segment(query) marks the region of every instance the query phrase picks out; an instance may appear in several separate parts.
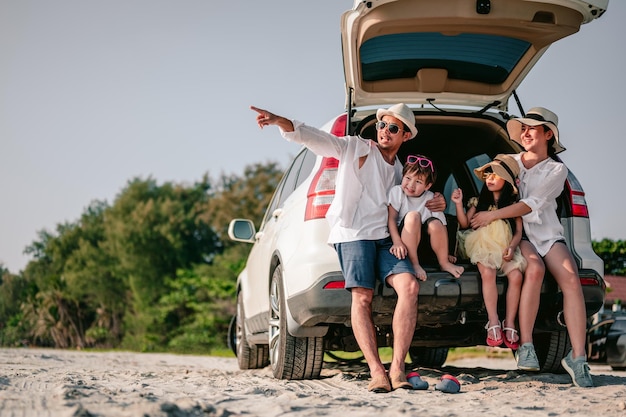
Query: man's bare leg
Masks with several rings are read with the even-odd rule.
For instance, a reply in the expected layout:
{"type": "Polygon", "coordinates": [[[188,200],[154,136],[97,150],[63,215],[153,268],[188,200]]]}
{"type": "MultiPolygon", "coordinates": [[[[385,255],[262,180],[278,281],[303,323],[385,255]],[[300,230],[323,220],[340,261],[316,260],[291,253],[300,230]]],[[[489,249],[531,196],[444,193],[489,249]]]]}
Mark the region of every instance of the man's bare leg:
{"type": "Polygon", "coordinates": [[[412,274],[404,273],[389,276],[386,281],[396,292],[398,298],[393,317],[393,331],[394,335],[393,352],[393,356],[389,372],[390,376],[401,374],[404,375],[405,371],[405,362],[413,337],[417,320],[417,310],[418,304],[417,299],[419,291],[419,283],[412,274]]]}
{"type": "Polygon", "coordinates": [[[372,309],[371,305],[373,296],[373,290],[366,288],[352,288],[351,323],[354,335],[359,346],[370,369],[371,378],[382,376],[386,376],[386,371],[381,361],[379,356],[375,330],[372,317],[372,309]]]}

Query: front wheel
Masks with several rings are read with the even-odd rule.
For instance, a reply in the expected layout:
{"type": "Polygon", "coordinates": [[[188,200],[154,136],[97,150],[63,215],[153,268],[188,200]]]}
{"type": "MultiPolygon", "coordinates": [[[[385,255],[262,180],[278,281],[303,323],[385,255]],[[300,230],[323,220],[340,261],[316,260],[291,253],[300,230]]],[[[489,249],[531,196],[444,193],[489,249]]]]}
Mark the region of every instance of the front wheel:
{"type": "Polygon", "coordinates": [[[243,304],[243,297],[240,291],[237,297],[237,313],[235,317],[234,330],[231,336],[232,340],[231,344],[235,347],[239,368],[243,370],[252,369],[258,369],[267,366],[269,361],[268,346],[264,344],[260,345],[251,344],[248,342],[244,326],[245,316],[245,312],[243,304]]]}
{"type": "Polygon", "coordinates": [[[288,333],[286,313],[287,314],[283,283],[282,269],[279,264],[273,272],[270,291],[269,349],[270,353],[270,360],[274,377],[279,379],[298,380],[319,378],[323,362],[323,337],[294,337],[288,333]]]}
{"type": "Polygon", "coordinates": [[[237,346],[238,342],[237,329],[237,319],[236,315],[233,315],[229,324],[228,334],[227,339],[227,344],[229,348],[237,357],[237,346]]]}

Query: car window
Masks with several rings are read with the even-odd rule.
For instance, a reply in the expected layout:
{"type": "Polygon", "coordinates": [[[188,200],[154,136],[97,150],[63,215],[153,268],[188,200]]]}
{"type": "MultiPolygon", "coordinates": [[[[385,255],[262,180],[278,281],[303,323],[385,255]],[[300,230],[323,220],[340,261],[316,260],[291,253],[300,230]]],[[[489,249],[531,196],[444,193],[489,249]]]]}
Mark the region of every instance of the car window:
{"type": "Polygon", "coordinates": [[[404,33],[384,35],[367,40],[360,48],[361,65],[364,81],[375,81],[388,79],[413,78],[421,68],[439,68],[446,69],[450,79],[466,80],[494,84],[503,83],[530,47],[530,42],[503,36],[483,34],[463,33],[452,35],[430,32],[423,33],[404,33]]]}
{"type": "Polygon", "coordinates": [[[303,150],[296,156],[291,166],[288,171],[285,175],[283,181],[282,188],[278,204],[278,207],[282,207],[285,201],[297,187],[299,175],[303,162],[305,159],[306,152],[303,150]]]}
{"type": "Polygon", "coordinates": [[[478,168],[491,161],[493,159],[486,154],[481,154],[467,160],[466,163],[468,170],[471,174],[476,188],[480,191],[484,184],[474,173],[474,169],[478,168]]]}
{"type": "MultiPolygon", "coordinates": [[[[474,185],[474,189],[480,192],[484,184],[474,173],[474,169],[479,167],[493,160],[486,154],[481,154],[468,159],[465,163],[465,169],[456,172],[463,172],[469,175],[474,185]]],[[[445,183],[443,193],[448,203],[446,207],[445,213],[456,217],[456,208],[455,204],[451,203],[451,195],[454,190],[459,187],[457,181],[453,175],[449,175],[445,183]]],[[[471,196],[470,190],[464,188],[464,200],[468,201],[468,196],[471,196]]],[[[468,184],[466,180],[464,183],[468,184]]]]}
{"type": "Polygon", "coordinates": [[[304,180],[310,175],[315,165],[317,157],[312,151],[306,149],[303,151],[304,157],[302,163],[295,186],[295,188],[301,185],[304,180]]]}
{"type": "Polygon", "coordinates": [[[447,204],[444,213],[449,214],[456,217],[456,208],[455,204],[451,202],[451,196],[453,191],[458,188],[457,183],[453,175],[449,175],[445,183],[443,194],[446,200],[447,204]]]}
{"type": "Polygon", "coordinates": [[[271,201],[267,208],[263,222],[263,225],[271,217],[273,212],[284,204],[284,202],[299,184],[299,174],[303,165],[303,163],[306,159],[307,150],[305,148],[296,156],[291,165],[285,173],[278,185],[271,201]]]}

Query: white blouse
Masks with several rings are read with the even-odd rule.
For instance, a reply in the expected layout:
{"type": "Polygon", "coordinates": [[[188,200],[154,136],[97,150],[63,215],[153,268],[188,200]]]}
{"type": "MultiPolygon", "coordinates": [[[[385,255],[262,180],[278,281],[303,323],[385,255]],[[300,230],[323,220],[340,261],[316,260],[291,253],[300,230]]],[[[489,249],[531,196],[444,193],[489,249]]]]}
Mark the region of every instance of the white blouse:
{"type": "Polygon", "coordinates": [[[563,240],[563,227],[557,215],[557,199],[563,190],[568,173],[567,167],[562,163],[549,158],[528,169],[524,165],[522,161],[522,153],[513,155],[518,162],[520,168],[519,179],[519,185],[520,201],[526,204],[531,209],[530,213],[522,216],[524,231],[529,240],[535,246],[540,256],[545,256],[556,241],[563,240]]]}

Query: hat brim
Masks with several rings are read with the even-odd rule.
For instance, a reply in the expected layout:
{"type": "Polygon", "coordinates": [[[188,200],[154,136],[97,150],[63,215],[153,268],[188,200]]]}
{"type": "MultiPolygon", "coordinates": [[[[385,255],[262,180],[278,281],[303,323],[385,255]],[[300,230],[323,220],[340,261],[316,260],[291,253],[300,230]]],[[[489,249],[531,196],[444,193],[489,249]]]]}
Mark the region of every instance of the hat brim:
{"type": "Polygon", "coordinates": [[[478,168],[474,169],[474,173],[480,180],[484,182],[483,174],[487,168],[491,168],[494,173],[499,177],[502,178],[511,185],[515,194],[519,193],[518,191],[515,180],[505,168],[495,161],[490,161],[490,162],[478,168]]]}
{"type": "Polygon", "coordinates": [[[522,125],[533,126],[546,125],[552,130],[555,139],[553,146],[555,153],[559,153],[567,149],[560,144],[558,127],[554,123],[528,118],[516,118],[508,121],[506,125],[510,138],[521,145],[521,139],[522,125]]]}
{"type": "Polygon", "coordinates": [[[409,128],[411,135],[411,139],[417,136],[418,130],[415,124],[415,120],[410,120],[406,119],[403,115],[390,111],[387,109],[378,109],[376,114],[377,120],[381,121],[383,116],[391,116],[397,119],[402,121],[404,125],[405,125],[409,128]]]}

